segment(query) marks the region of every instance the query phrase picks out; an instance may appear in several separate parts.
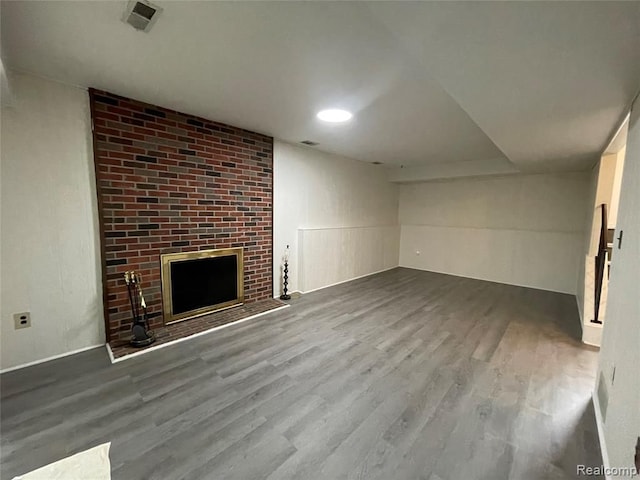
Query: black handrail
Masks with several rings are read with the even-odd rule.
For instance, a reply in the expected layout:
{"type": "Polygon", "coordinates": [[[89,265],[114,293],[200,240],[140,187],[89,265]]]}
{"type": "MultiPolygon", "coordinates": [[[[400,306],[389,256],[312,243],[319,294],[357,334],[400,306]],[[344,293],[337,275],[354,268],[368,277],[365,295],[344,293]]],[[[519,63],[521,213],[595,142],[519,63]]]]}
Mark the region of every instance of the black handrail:
{"type": "Polygon", "coordinates": [[[601,297],[602,287],[604,279],[604,271],[606,266],[607,250],[607,230],[608,226],[607,217],[607,206],[603,203],[601,206],[601,223],[599,243],[598,252],[595,258],[596,275],[595,282],[595,287],[594,318],[591,322],[601,324],[602,322],[599,318],[600,303],[601,297]]]}

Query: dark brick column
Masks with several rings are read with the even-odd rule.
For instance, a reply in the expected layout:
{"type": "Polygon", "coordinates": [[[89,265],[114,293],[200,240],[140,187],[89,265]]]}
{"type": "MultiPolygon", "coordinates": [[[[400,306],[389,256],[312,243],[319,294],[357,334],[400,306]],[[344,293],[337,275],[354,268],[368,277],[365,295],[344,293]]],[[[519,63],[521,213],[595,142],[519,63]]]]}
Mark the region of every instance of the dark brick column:
{"type": "Polygon", "coordinates": [[[107,339],[116,339],[129,335],[130,319],[129,302],[123,280],[124,270],[135,270],[141,273],[153,329],[162,325],[162,303],[160,277],[160,254],[244,246],[245,301],[249,303],[272,297],[272,222],[273,138],[95,90],[90,90],[94,131],[94,145],[102,239],[107,339]]]}

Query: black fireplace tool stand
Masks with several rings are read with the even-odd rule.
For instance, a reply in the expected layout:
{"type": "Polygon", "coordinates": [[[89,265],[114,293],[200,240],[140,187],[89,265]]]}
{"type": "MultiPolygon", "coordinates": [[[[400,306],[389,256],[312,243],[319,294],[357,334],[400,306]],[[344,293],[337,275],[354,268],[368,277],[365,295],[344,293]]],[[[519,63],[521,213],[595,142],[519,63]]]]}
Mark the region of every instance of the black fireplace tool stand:
{"type": "Polygon", "coordinates": [[[285,261],[284,265],[283,276],[283,293],[279,298],[282,300],[290,300],[292,296],[288,294],[288,261],[285,261]]]}
{"type": "Polygon", "coordinates": [[[147,308],[140,284],[141,282],[141,276],[134,271],[127,271],[124,276],[128,291],[132,312],[132,336],[129,343],[134,347],[138,348],[148,346],[154,343],[156,339],[154,333],[149,329],[148,322],[147,308]]]}

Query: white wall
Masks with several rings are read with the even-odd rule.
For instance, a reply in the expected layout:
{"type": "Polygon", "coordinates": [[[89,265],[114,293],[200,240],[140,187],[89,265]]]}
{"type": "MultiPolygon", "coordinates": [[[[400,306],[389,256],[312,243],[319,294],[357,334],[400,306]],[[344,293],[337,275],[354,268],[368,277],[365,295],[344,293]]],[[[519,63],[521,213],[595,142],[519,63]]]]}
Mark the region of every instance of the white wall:
{"type": "Polygon", "coordinates": [[[587,312],[587,298],[591,298],[591,303],[593,303],[593,297],[588,297],[589,292],[593,292],[595,279],[595,269],[592,256],[589,252],[592,236],[592,227],[598,184],[600,162],[598,162],[589,173],[589,183],[587,199],[584,210],[584,221],[585,227],[581,249],[582,255],[582,260],[579,267],[576,291],[576,299],[580,317],[583,327],[583,341],[595,345],[599,345],[601,334],[599,327],[597,331],[588,331],[590,327],[595,325],[590,323],[593,307],[587,312]]]}
{"type": "Polygon", "coordinates": [[[1,183],[1,288],[0,292],[1,338],[0,368],[5,369],[104,343],[104,331],[100,274],[98,225],[88,95],[86,91],[30,76],[10,74],[9,79],[13,97],[12,106],[2,106],[1,183]],[[31,311],[32,326],[26,329],[14,330],[13,313],[31,311]]]}
{"type": "MultiPolygon", "coordinates": [[[[594,259],[598,252],[601,227],[601,211],[600,207],[604,202],[608,207],[608,228],[615,228],[618,209],[625,150],[624,147],[621,152],[603,155],[590,174],[590,191],[588,203],[587,222],[589,228],[586,233],[583,249],[585,253],[578,276],[577,299],[583,330],[582,341],[591,345],[600,346],[602,335],[602,325],[590,322],[595,316],[594,303],[595,299],[596,269],[594,259]]],[[[599,318],[602,322],[605,318],[608,293],[608,277],[606,269],[600,299],[599,318]]]]}
{"type": "Polygon", "coordinates": [[[387,173],[384,168],[282,142],[276,140],[274,146],[274,295],[281,294],[281,259],[285,246],[289,243],[291,250],[290,280],[289,291],[307,291],[381,270],[397,266],[399,230],[398,223],[398,186],[387,182],[387,173]]]}
{"type": "Polygon", "coordinates": [[[620,193],[622,181],[622,175],[624,168],[624,162],[626,154],[626,147],[623,147],[616,155],[615,173],[614,176],[611,201],[609,211],[609,222],[610,228],[615,228],[616,225],[619,207],[620,193]]]}
{"type": "Polygon", "coordinates": [[[631,114],[616,231],[624,230],[622,249],[614,247],[608,296],[607,318],[604,324],[602,344],[599,360],[599,373],[605,381],[602,387],[608,397],[606,413],[603,424],[601,417],[599,427],[604,430],[605,446],[609,465],[613,467],[632,467],[636,439],[640,434],[640,374],[637,369],[640,362],[640,171],[640,106],[636,101],[636,108],[631,114]]]}
{"type": "Polygon", "coordinates": [[[456,179],[403,185],[400,190],[400,212],[401,232],[400,265],[408,267],[574,294],[576,290],[579,265],[582,256],[585,225],[585,205],[588,195],[589,173],[566,174],[514,175],[498,177],[456,179]]]}
{"type": "MultiPolygon", "coordinates": [[[[611,204],[615,179],[617,159],[617,154],[603,155],[600,161],[600,169],[598,181],[598,188],[597,192],[596,205],[607,204],[607,211],[610,215],[611,204]]],[[[616,224],[611,222],[612,218],[608,218],[608,224],[612,229],[616,224]]],[[[600,223],[598,218],[598,225],[600,223]]]]}

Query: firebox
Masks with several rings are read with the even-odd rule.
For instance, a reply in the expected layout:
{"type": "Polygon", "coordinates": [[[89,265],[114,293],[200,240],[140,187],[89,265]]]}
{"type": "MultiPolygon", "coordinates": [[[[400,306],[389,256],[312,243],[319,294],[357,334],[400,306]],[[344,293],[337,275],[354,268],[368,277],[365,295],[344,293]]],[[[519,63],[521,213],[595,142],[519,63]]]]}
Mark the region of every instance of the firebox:
{"type": "Polygon", "coordinates": [[[242,304],[244,300],[243,247],[227,249],[205,250],[161,255],[162,271],[161,275],[163,298],[163,308],[165,324],[173,323],[242,304]]]}

